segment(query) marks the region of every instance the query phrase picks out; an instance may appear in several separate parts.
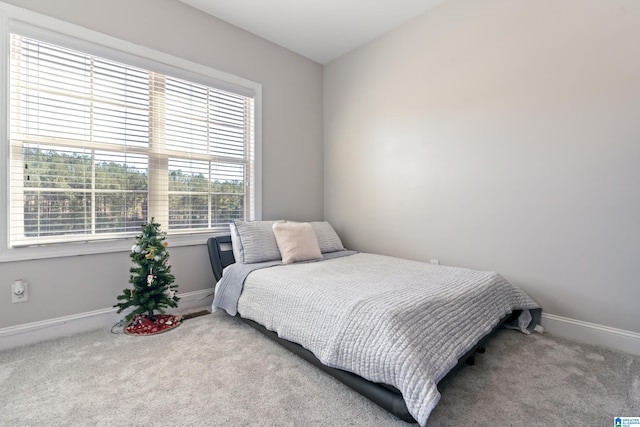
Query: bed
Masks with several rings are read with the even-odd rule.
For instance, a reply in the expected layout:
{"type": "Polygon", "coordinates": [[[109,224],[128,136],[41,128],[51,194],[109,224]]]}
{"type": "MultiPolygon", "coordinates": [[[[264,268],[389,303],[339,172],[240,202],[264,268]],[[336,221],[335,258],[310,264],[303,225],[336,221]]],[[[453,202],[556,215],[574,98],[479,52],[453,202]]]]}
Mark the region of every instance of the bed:
{"type": "Polygon", "coordinates": [[[217,283],[213,306],[241,319],[264,334],[360,393],[404,421],[425,425],[440,396],[436,385],[447,375],[451,375],[464,364],[472,364],[476,353],[483,352],[483,345],[500,326],[507,326],[529,334],[540,321],[541,309],[528,295],[495,273],[436,265],[379,255],[346,250],[330,225],[325,222],[288,224],[283,221],[266,221],[247,223],[238,221],[231,226],[231,235],[212,238],[207,241],[211,264],[217,283]],[[296,230],[284,234],[294,241],[293,250],[300,252],[299,229],[304,227],[307,241],[312,240],[318,245],[300,259],[289,256],[287,241],[275,232],[288,227],[296,230]]]}

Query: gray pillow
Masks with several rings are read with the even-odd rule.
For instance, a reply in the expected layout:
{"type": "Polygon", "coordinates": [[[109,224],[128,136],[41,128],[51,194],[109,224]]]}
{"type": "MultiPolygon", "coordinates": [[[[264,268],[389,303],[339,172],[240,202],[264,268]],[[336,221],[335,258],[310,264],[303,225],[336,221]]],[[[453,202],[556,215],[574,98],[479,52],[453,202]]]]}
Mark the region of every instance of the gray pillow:
{"type": "Polygon", "coordinates": [[[240,238],[240,243],[242,248],[238,262],[245,263],[254,263],[281,259],[281,255],[272,228],[273,224],[277,222],[283,222],[283,220],[271,221],[245,221],[235,220],[234,222],[240,238]]]}
{"type": "Polygon", "coordinates": [[[241,264],[244,257],[244,253],[237,228],[234,222],[231,222],[229,225],[232,244],[232,249],[235,261],[241,264]]]}
{"type": "Polygon", "coordinates": [[[310,222],[316,234],[319,246],[322,253],[341,251],[345,249],[339,237],[329,222],[322,221],[320,222],[310,222]]]}

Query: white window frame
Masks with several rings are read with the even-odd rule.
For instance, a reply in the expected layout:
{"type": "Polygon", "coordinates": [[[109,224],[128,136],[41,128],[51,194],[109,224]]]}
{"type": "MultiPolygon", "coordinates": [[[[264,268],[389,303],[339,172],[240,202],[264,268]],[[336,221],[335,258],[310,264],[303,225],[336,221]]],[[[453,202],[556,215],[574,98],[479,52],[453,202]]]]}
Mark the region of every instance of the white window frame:
{"type": "MultiPolygon", "coordinates": [[[[58,37],[61,44],[128,64],[145,68],[199,83],[254,97],[254,143],[251,193],[253,197],[253,209],[248,219],[262,219],[262,86],[258,83],[217,70],[210,67],[147,48],[53,18],[0,2],[0,102],[4,107],[4,114],[0,115],[0,168],[3,177],[0,183],[0,219],[0,262],[61,257],[112,252],[129,251],[135,237],[122,238],[106,241],[95,241],[60,243],[48,246],[37,246],[9,248],[10,219],[9,214],[10,147],[9,140],[9,51],[9,34],[12,28],[26,24],[32,34],[39,28],[43,30],[43,39],[53,42],[52,37],[58,37]]],[[[208,229],[206,232],[191,232],[170,234],[167,239],[171,246],[184,246],[205,244],[207,237],[216,234],[208,229]]]]}

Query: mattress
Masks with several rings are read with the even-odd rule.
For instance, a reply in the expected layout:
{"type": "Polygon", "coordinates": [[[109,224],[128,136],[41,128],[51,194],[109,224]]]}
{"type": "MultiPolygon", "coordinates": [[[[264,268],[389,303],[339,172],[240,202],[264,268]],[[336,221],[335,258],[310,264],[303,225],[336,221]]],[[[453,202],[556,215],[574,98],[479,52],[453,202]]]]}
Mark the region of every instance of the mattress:
{"type": "Polygon", "coordinates": [[[430,264],[374,254],[350,252],[320,261],[285,265],[275,262],[230,265],[218,285],[214,305],[252,320],[277,333],[279,337],[299,344],[310,351],[325,365],[354,373],[373,382],[391,385],[400,391],[411,415],[422,425],[426,424],[429,415],[440,399],[437,383],[456,365],[458,359],[494,328],[508,313],[521,312],[519,329],[526,334],[535,327],[540,317],[540,308],[528,295],[496,273],[430,264]],[[239,295],[232,304],[224,295],[239,295]]]}

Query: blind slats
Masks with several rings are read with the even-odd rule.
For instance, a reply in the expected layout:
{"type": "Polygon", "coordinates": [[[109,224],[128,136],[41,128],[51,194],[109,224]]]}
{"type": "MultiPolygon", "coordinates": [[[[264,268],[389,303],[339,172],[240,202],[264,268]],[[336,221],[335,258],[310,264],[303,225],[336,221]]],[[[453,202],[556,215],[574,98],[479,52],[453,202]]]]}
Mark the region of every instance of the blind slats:
{"type": "Polygon", "coordinates": [[[21,246],[127,236],[136,233],[153,216],[169,230],[200,231],[222,226],[236,218],[244,219],[252,203],[248,195],[253,194],[247,179],[252,166],[248,148],[253,142],[253,100],[244,96],[100,57],[17,34],[11,34],[10,83],[11,118],[10,123],[11,162],[10,191],[10,245],[21,246]]]}

